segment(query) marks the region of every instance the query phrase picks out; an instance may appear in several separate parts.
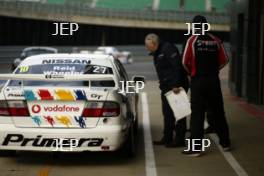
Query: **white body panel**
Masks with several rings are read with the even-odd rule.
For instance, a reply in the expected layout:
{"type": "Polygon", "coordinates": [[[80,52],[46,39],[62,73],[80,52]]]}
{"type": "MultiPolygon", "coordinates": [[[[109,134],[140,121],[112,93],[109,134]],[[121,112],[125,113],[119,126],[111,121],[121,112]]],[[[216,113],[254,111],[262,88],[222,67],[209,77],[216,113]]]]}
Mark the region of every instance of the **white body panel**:
{"type": "Polygon", "coordinates": [[[90,141],[94,141],[98,142],[98,146],[89,146],[89,141],[84,142],[81,146],[73,148],[73,151],[106,151],[100,147],[105,146],[109,146],[108,151],[114,151],[120,148],[126,137],[127,130],[123,130],[127,128],[126,126],[123,127],[119,125],[110,125],[100,126],[96,128],[92,129],[65,129],[67,130],[55,129],[21,128],[17,128],[12,125],[8,124],[0,125],[0,141],[1,145],[0,150],[13,150],[36,151],[52,151],[56,150],[56,145],[52,141],[52,145],[48,145],[48,142],[43,142],[44,138],[54,139],[58,138],[62,139],[66,139],[70,138],[79,140],[84,139],[90,138],[90,141]],[[26,143],[25,139],[34,139],[36,140],[37,136],[41,136],[38,142],[39,146],[33,146],[34,140],[32,140],[26,143]],[[8,135],[11,135],[10,139],[15,142],[10,141],[5,145],[3,145],[8,135]],[[18,135],[24,137],[19,139],[18,140],[18,135]],[[93,139],[98,139],[99,137],[99,141],[93,139]]]}

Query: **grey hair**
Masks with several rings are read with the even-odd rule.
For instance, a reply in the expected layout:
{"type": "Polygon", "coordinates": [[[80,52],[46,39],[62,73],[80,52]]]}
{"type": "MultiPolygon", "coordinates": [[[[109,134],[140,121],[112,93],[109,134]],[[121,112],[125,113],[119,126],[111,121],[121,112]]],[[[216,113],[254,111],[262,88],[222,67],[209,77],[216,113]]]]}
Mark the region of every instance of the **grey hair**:
{"type": "Polygon", "coordinates": [[[160,40],[158,35],[154,33],[152,33],[148,34],[145,38],[145,40],[150,40],[154,43],[159,44],[159,42],[160,40]]]}

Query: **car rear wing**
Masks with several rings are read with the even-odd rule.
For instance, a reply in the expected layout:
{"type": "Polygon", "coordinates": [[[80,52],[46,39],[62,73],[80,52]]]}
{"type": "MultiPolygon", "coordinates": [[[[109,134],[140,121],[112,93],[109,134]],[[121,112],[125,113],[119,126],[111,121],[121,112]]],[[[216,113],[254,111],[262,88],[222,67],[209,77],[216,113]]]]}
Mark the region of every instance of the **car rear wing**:
{"type": "Polygon", "coordinates": [[[95,74],[89,74],[91,75],[83,74],[67,74],[63,75],[57,74],[50,75],[46,74],[0,74],[0,80],[9,80],[34,81],[114,81],[116,82],[113,75],[95,74]]]}

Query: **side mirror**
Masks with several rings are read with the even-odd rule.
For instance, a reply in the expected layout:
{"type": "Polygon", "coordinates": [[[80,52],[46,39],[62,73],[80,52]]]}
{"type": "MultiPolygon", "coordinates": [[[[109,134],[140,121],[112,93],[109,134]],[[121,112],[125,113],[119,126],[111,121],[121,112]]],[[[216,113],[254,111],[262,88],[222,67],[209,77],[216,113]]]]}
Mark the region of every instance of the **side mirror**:
{"type": "Polygon", "coordinates": [[[145,77],[143,76],[133,76],[132,79],[134,82],[142,82],[140,83],[144,82],[145,84],[145,77]]]}

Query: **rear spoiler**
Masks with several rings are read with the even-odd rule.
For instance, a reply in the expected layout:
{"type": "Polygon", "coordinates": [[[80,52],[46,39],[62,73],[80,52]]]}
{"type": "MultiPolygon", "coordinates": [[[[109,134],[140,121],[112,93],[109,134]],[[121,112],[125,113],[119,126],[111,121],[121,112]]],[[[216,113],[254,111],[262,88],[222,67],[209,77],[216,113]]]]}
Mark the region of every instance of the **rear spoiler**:
{"type": "Polygon", "coordinates": [[[115,80],[113,75],[95,74],[86,75],[84,74],[69,74],[63,75],[55,74],[51,75],[39,74],[0,74],[0,80],[21,80],[26,81],[24,80],[35,81],[115,81],[115,80]]]}

